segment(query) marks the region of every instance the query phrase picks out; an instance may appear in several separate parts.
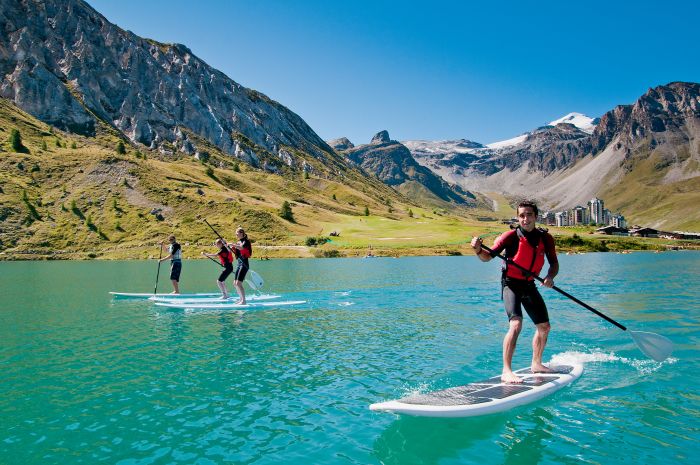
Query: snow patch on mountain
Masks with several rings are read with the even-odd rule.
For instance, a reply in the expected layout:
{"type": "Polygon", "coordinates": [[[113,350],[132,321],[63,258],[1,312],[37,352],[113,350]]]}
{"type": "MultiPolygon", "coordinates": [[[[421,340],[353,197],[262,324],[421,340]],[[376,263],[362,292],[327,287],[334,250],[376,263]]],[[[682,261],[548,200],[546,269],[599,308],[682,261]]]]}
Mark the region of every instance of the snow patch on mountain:
{"type": "Polygon", "coordinates": [[[492,143],[485,146],[491,149],[500,149],[508,147],[517,145],[525,141],[530,133],[526,133],[511,139],[506,140],[492,143]]]}
{"type": "Polygon", "coordinates": [[[401,143],[408,148],[413,153],[417,152],[425,155],[432,154],[459,153],[475,153],[475,149],[480,149],[484,148],[483,144],[465,139],[460,139],[456,140],[444,140],[438,141],[414,140],[402,141],[401,143]]]}
{"type": "Polygon", "coordinates": [[[597,124],[597,120],[580,113],[572,112],[558,119],[547,124],[551,126],[555,126],[560,123],[567,123],[572,124],[588,134],[592,134],[597,124]]]}

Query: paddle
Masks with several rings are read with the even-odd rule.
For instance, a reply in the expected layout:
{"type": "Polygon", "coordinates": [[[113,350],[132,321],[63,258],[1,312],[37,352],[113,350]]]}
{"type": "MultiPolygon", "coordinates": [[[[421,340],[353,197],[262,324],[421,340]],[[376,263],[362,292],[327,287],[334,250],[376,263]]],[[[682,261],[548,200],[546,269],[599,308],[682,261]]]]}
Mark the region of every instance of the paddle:
{"type": "Polygon", "coordinates": [[[154,289],[154,297],[157,293],[157,289],[159,278],[159,272],[161,263],[162,253],[162,243],[160,243],[159,246],[160,248],[157,272],[154,289]]]}
{"type": "MultiPolygon", "coordinates": [[[[669,357],[673,350],[673,344],[668,338],[651,332],[635,331],[629,330],[623,325],[556,286],[551,287],[563,295],[621,329],[629,333],[631,337],[641,351],[647,356],[658,362],[662,362],[669,357]]],[[[515,266],[525,272],[530,274],[535,279],[543,283],[544,279],[500,254],[495,254],[492,249],[482,244],[481,247],[492,255],[500,258],[504,261],[515,266]]]]}

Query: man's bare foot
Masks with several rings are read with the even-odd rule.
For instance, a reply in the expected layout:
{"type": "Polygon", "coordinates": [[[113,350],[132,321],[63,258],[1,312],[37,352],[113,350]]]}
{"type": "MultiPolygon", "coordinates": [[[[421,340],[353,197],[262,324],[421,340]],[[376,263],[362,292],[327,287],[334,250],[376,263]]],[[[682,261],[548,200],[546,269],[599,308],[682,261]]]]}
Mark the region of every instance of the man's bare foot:
{"type": "Polygon", "coordinates": [[[533,363],[531,367],[532,374],[533,373],[554,373],[555,371],[547,367],[542,364],[537,364],[533,363]]]}
{"type": "Polygon", "coordinates": [[[504,372],[501,377],[501,381],[505,383],[518,384],[522,383],[523,381],[522,379],[517,376],[512,372],[504,372]]]}

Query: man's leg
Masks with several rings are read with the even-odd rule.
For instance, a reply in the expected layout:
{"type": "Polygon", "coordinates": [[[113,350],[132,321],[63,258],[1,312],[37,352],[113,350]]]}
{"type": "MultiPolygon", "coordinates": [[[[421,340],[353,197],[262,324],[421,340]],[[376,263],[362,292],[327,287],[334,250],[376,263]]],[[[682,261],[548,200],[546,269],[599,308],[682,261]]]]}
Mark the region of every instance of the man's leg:
{"type": "Polygon", "coordinates": [[[522,383],[522,379],[515,375],[512,370],[512,360],[516,346],[518,337],[522,328],[522,317],[513,317],[509,323],[509,329],[503,341],[503,369],[501,379],[501,381],[508,383],[522,383]]]}
{"type": "Polygon", "coordinates": [[[181,271],[182,266],[180,261],[175,261],[171,263],[171,268],[170,279],[174,289],[173,294],[179,294],[179,279],[181,271]]]}
{"type": "Polygon", "coordinates": [[[543,365],[542,362],[543,353],[546,345],[550,328],[550,323],[547,322],[536,324],[536,331],[532,342],[533,354],[531,368],[532,372],[551,372],[552,370],[543,365]]]}

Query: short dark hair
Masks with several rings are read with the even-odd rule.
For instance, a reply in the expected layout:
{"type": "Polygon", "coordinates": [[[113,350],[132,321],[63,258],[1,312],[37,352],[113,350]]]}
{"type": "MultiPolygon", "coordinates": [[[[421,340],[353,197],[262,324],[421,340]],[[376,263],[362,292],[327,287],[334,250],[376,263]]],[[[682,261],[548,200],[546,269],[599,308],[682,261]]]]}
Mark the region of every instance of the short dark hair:
{"type": "Polygon", "coordinates": [[[520,208],[524,208],[527,207],[532,208],[533,211],[536,216],[538,215],[538,208],[534,201],[528,200],[522,200],[518,205],[516,209],[516,212],[518,212],[520,208]]]}

